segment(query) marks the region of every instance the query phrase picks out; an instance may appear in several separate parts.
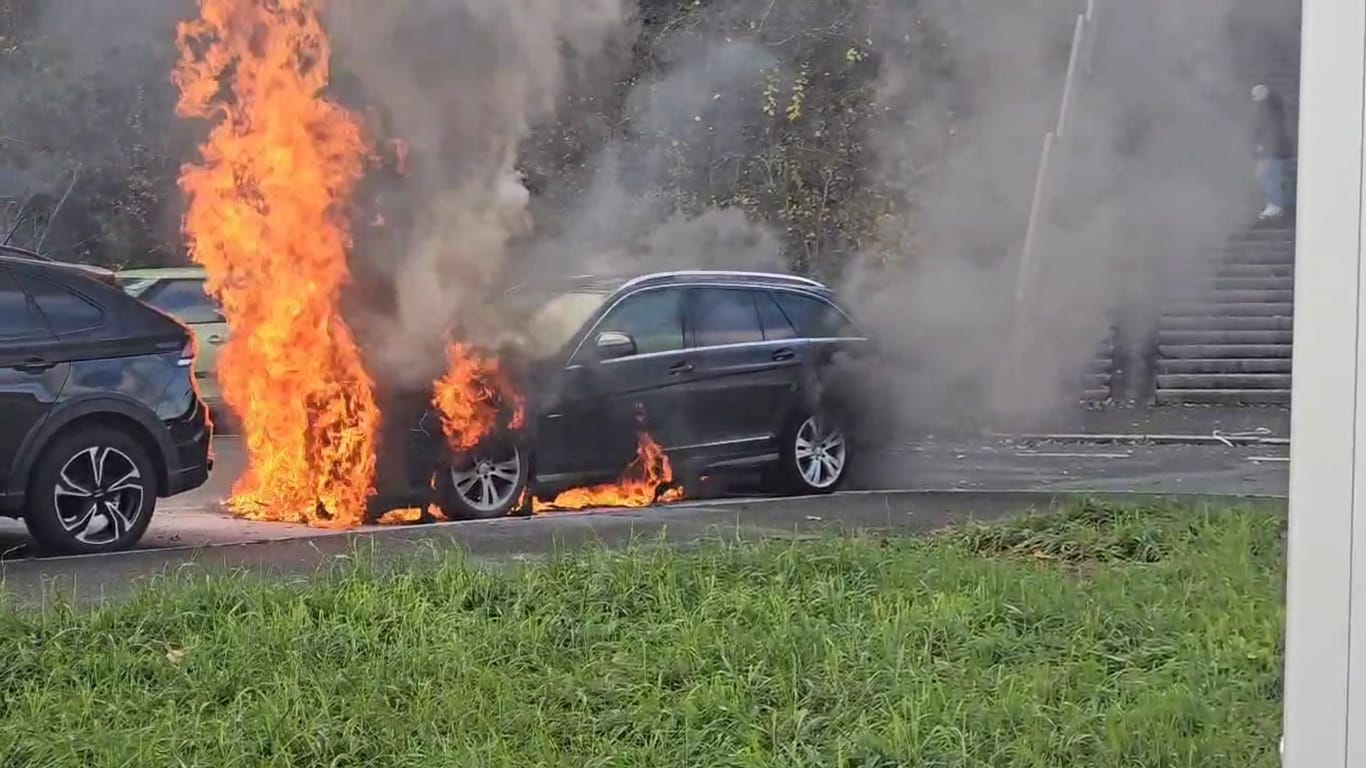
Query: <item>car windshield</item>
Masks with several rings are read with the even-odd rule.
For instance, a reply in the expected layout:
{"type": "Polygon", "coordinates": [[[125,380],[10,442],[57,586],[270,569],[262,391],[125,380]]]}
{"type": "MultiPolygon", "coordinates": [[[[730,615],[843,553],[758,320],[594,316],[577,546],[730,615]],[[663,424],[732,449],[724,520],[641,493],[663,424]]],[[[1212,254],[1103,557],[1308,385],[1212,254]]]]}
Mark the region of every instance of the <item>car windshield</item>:
{"type": "Polygon", "coordinates": [[[526,333],[536,355],[541,356],[552,354],[562,348],[604,302],[605,294],[598,292],[577,291],[550,295],[529,317],[525,327],[526,333]]]}

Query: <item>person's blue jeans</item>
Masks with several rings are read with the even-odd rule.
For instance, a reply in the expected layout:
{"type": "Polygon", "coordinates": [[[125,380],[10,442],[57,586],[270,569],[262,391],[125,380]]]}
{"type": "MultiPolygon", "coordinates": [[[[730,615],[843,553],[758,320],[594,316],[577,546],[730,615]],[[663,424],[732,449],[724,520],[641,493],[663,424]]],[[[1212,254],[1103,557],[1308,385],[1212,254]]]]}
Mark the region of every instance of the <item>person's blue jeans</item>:
{"type": "Polygon", "coordinates": [[[1264,158],[1259,162],[1258,175],[1262,187],[1267,205],[1274,206],[1284,209],[1293,204],[1293,191],[1289,189],[1286,177],[1286,170],[1287,160],[1282,158],[1264,158]]]}

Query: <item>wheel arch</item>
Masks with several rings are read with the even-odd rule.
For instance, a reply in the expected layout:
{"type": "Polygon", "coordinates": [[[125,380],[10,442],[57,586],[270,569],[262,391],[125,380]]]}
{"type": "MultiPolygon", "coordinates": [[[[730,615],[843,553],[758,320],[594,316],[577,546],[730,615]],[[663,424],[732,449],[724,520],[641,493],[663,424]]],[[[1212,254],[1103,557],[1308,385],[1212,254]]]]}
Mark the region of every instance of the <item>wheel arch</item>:
{"type": "MultiPolygon", "coordinates": [[[[135,403],[126,402],[117,398],[99,397],[73,402],[51,413],[39,429],[29,435],[20,451],[11,477],[23,478],[21,487],[15,488],[26,497],[32,472],[56,439],[91,426],[104,426],[124,432],[138,442],[154,465],[157,484],[156,494],[161,497],[169,486],[169,471],[174,449],[164,427],[149,410],[135,403]]],[[[23,505],[22,498],[16,498],[15,506],[23,505]]]]}

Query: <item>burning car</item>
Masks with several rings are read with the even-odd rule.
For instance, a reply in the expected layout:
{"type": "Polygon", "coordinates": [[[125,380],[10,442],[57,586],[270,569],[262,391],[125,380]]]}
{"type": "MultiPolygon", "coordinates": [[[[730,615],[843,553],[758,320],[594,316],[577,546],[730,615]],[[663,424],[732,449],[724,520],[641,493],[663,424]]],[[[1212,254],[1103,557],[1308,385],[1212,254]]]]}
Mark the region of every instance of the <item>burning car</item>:
{"type": "Polygon", "coordinates": [[[487,518],[538,510],[642,505],[678,496],[699,477],[758,470],[769,490],[797,494],[830,493],[848,477],[852,455],[847,407],[831,388],[826,374],[841,356],[857,355],[867,340],[827,286],[813,280],[783,274],[721,271],[676,271],[623,279],[574,278],[553,286],[516,289],[504,298],[525,332],[517,348],[484,357],[460,345],[453,346],[448,377],[398,424],[408,424],[404,433],[383,438],[403,441],[402,471],[386,470],[382,454],[377,505],[389,509],[433,504],[444,517],[487,518]],[[442,405],[444,387],[464,395],[442,405]]]}

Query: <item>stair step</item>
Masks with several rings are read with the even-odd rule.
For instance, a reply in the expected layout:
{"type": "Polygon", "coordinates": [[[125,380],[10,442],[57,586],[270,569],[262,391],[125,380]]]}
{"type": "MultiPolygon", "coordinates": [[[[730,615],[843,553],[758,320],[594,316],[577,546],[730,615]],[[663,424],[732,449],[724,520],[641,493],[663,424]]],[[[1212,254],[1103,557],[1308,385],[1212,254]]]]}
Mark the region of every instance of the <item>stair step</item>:
{"type": "Polygon", "coordinates": [[[1205,281],[1205,287],[1213,291],[1279,291],[1288,292],[1293,302],[1293,273],[1291,274],[1264,276],[1226,276],[1218,275],[1205,281]]]}
{"type": "Polygon", "coordinates": [[[1291,359],[1292,347],[1290,343],[1253,344],[1249,343],[1241,344],[1186,342],[1188,343],[1159,344],[1159,360],[1193,359],[1291,359]]]}
{"type": "Polygon", "coordinates": [[[1230,245],[1239,245],[1251,242],[1261,243],[1268,242],[1293,242],[1295,238],[1295,230],[1289,227],[1279,226],[1268,226],[1264,227],[1256,227],[1246,230],[1228,241],[1230,245]]]}
{"type": "Polygon", "coordinates": [[[1248,331],[1270,331],[1293,330],[1293,318],[1280,316],[1236,316],[1182,315],[1169,314],[1163,316],[1160,327],[1164,330],[1183,331],[1206,330],[1248,331]]]}
{"type": "Polygon", "coordinates": [[[1175,330],[1159,330],[1159,345],[1197,344],[1214,345],[1289,345],[1293,343],[1293,331],[1195,330],[1191,331],[1175,330]]]}
{"type": "Polygon", "coordinates": [[[1294,263],[1279,264],[1261,263],[1247,263],[1227,262],[1218,265],[1213,271],[1214,278],[1228,279],[1237,278],[1242,279],[1265,278],[1288,279],[1293,281],[1294,275],[1294,263]]]}
{"type": "Polygon", "coordinates": [[[1226,289],[1209,291],[1203,295],[1203,300],[1211,303],[1228,304],[1282,304],[1293,305],[1294,296],[1293,289],[1289,290],[1273,289],[1269,290],[1226,289]]]}
{"type": "Polygon", "coordinates": [[[1204,404],[1251,405],[1290,404],[1290,389],[1277,390],[1273,389],[1239,390],[1218,389],[1210,390],[1159,390],[1155,394],[1155,402],[1162,405],[1175,404],[1204,404]]]}
{"type": "Polygon", "coordinates": [[[1291,387],[1291,373],[1202,373],[1200,374],[1160,374],[1157,378],[1157,386],[1159,390],[1210,390],[1221,389],[1244,390],[1287,389],[1291,387]]]}
{"type": "Polygon", "coordinates": [[[1294,265],[1294,250],[1290,248],[1269,248],[1251,247],[1234,250],[1228,250],[1209,255],[1210,259],[1216,263],[1263,264],[1294,265]]]}
{"type": "Polygon", "coordinates": [[[1175,303],[1163,313],[1168,316],[1189,317],[1230,316],[1249,317],[1293,317],[1293,303],[1287,302],[1246,303],[1201,301],[1197,302],[1188,301],[1175,303]]]}
{"type": "Polygon", "coordinates": [[[1292,369],[1292,361],[1288,358],[1233,358],[1179,359],[1158,360],[1158,371],[1160,375],[1195,374],[1290,374],[1292,369]]]}

